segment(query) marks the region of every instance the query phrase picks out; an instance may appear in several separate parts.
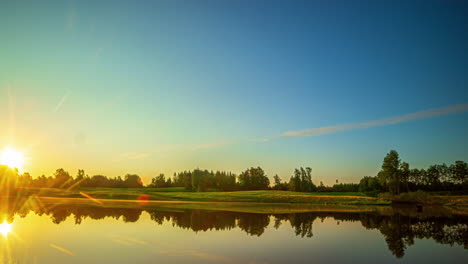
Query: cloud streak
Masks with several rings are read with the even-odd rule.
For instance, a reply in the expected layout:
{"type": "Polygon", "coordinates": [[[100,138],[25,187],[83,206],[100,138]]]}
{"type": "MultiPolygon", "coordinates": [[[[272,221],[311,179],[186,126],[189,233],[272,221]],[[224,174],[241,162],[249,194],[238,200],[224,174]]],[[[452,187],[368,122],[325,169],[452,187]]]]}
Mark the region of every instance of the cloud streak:
{"type": "Polygon", "coordinates": [[[65,102],[69,95],[69,92],[64,95],[56,106],[54,110],[54,112],[57,112],[62,106],[64,102],[65,102]]]}
{"type": "Polygon", "coordinates": [[[364,129],[373,127],[384,126],[407,122],[421,119],[425,119],[440,116],[462,112],[468,111],[468,104],[459,104],[445,107],[410,113],[392,117],[373,120],[369,121],[345,124],[333,126],[315,128],[303,130],[293,131],[289,131],[273,137],[269,139],[263,139],[259,141],[268,141],[272,139],[283,137],[295,137],[316,136],[338,132],[343,131],[358,129],[364,129]]]}

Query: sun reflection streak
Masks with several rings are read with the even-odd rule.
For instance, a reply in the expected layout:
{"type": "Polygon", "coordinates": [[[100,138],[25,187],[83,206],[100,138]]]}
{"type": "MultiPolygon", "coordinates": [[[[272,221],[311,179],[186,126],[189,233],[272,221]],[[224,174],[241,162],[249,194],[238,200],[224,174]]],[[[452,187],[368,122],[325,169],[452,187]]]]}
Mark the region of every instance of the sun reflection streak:
{"type": "Polygon", "coordinates": [[[64,253],[72,256],[76,256],[76,254],[72,252],[71,251],[59,246],[54,244],[50,244],[50,247],[54,248],[64,253]]]}

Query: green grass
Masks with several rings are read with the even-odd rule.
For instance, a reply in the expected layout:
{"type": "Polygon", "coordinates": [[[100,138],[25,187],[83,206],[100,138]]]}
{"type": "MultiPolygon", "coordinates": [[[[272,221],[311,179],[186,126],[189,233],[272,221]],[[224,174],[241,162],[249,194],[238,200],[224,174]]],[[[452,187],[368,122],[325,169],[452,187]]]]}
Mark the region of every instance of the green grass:
{"type": "Polygon", "coordinates": [[[82,206],[87,207],[89,206],[103,208],[129,208],[154,209],[164,211],[179,211],[189,209],[196,209],[220,211],[228,211],[250,213],[278,214],[289,213],[314,212],[369,212],[376,211],[382,206],[370,205],[341,205],[333,204],[329,206],[325,206],[320,204],[294,203],[256,203],[234,202],[209,202],[167,201],[144,203],[132,200],[100,200],[100,204],[88,199],[46,197],[35,198],[33,200],[37,199],[41,200],[41,204],[46,204],[50,206],[57,204],[63,205],[70,204],[70,206],[82,206]]]}
{"type": "Polygon", "coordinates": [[[195,208],[206,207],[212,210],[263,211],[273,212],[278,211],[284,212],[288,211],[315,210],[335,210],[339,208],[346,210],[364,209],[370,207],[389,205],[393,202],[406,201],[410,203],[417,202],[426,206],[444,206],[465,211],[468,207],[468,196],[464,195],[456,196],[437,196],[430,195],[430,200],[417,193],[410,193],[395,197],[386,198],[384,193],[378,198],[367,196],[363,193],[354,192],[306,193],[283,191],[275,191],[271,190],[263,191],[212,192],[188,192],[182,188],[174,187],[172,188],[82,188],[71,190],[48,188],[25,188],[18,190],[17,195],[26,194],[49,199],[66,200],[70,202],[84,202],[96,203],[96,200],[87,198],[91,197],[97,199],[106,204],[115,203],[121,203],[131,207],[142,205],[146,206],[195,208]],[[142,194],[151,201],[135,203],[142,194]],[[64,199],[66,198],[81,198],[79,199],[64,199]]]}
{"type": "Polygon", "coordinates": [[[135,189],[101,188],[82,188],[68,191],[64,190],[48,188],[42,188],[40,189],[29,189],[41,197],[83,198],[82,192],[96,199],[135,200],[136,200],[143,194],[147,195],[150,201],[169,201],[178,202],[182,201],[189,202],[218,202],[253,203],[281,203],[304,204],[327,205],[385,205],[390,202],[366,196],[362,193],[306,193],[283,191],[274,191],[270,190],[264,191],[248,191],[226,192],[187,192],[180,188],[147,188],[135,189]]]}

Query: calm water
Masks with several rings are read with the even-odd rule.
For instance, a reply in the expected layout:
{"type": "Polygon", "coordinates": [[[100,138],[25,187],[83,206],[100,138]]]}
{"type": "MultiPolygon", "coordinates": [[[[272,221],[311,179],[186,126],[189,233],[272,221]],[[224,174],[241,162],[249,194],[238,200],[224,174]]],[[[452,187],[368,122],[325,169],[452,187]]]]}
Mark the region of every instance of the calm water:
{"type": "Polygon", "coordinates": [[[7,219],[0,227],[1,262],[6,263],[390,263],[397,262],[420,263],[468,263],[468,216],[437,210],[419,213],[412,209],[388,209],[365,212],[319,212],[272,214],[247,213],[193,209],[155,208],[126,208],[118,207],[108,208],[86,205],[36,203],[14,208],[3,208],[7,219]]]}

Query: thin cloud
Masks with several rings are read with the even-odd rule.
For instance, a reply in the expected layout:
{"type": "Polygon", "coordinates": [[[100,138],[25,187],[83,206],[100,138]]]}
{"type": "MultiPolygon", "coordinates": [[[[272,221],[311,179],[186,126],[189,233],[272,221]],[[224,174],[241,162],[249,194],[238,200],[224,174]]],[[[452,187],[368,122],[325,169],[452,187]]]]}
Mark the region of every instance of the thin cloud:
{"type": "Polygon", "coordinates": [[[61,108],[63,104],[66,100],[68,97],[70,93],[69,91],[68,93],[67,93],[64,95],[56,106],[54,110],[54,112],[56,112],[61,108]]]}
{"type": "Polygon", "coordinates": [[[269,140],[281,137],[294,137],[317,136],[336,132],[349,130],[360,129],[364,129],[374,127],[390,125],[406,122],[423,119],[446,115],[455,113],[464,112],[468,110],[468,104],[459,104],[445,107],[427,110],[386,118],[362,122],[338,125],[334,126],[322,127],[303,130],[295,131],[289,131],[273,137],[269,139],[263,139],[258,141],[269,141],[269,140]]]}

